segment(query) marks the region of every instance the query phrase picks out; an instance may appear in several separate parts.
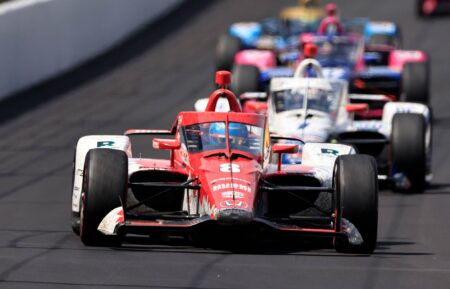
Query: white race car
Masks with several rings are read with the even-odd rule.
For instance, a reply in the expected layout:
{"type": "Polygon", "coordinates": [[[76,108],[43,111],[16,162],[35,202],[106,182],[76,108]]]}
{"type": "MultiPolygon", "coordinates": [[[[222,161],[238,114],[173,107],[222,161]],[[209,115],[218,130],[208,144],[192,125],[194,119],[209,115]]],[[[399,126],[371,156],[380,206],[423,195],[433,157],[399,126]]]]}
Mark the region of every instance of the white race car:
{"type": "MultiPolygon", "coordinates": [[[[427,105],[409,102],[394,102],[390,95],[372,94],[348,94],[348,81],[329,78],[315,59],[305,59],[299,64],[293,77],[272,78],[268,93],[254,92],[241,94],[240,99],[245,112],[267,113],[271,132],[280,135],[297,137],[307,142],[333,142],[351,144],[361,153],[372,155],[377,159],[379,179],[385,181],[396,189],[414,192],[422,192],[432,177],[431,172],[431,112],[427,105]],[[308,78],[304,75],[315,75],[308,78]]],[[[196,111],[203,111],[208,99],[200,99],[195,104],[196,111]]],[[[227,102],[220,98],[216,106],[222,111],[229,111],[227,102]]],[[[300,158],[285,155],[284,162],[298,162],[300,158]]]]}
{"type": "MultiPolygon", "coordinates": [[[[348,94],[348,83],[343,80],[333,80],[322,77],[322,71],[319,63],[313,59],[305,59],[298,67],[294,77],[272,78],[270,85],[270,89],[267,100],[267,111],[271,131],[278,134],[300,137],[306,142],[336,142],[354,145],[362,153],[373,155],[378,160],[379,178],[391,181],[397,189],[405,189],[415,192],[423,191],[427,183],[431,178],[430,170],[431,152],[431,116],[430,109],[424,104],[405,102],[393,102],[389,96],[384,95],[348,94]],[[304,77],[313,71],[316,77],[304,77]]],[[[252,102],[259,101],[250,99],[244,106],[253,107],[252,102]]]]}

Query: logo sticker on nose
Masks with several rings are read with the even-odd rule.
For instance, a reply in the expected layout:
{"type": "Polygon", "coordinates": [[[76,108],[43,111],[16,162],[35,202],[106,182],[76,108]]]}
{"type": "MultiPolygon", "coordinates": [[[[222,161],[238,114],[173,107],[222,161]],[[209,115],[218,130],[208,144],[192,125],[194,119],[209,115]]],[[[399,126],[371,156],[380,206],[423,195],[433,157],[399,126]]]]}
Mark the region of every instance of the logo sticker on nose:
{"type": "Polygon", "coordinates": [[[242,209],[246,209],[248,208],[248,204],[246,202],[242,201],[238,201],[226,200],[228,201],[224,201],[220,202],[220,207],[225,208],[229,208],[234,206],[236,208],[242,209]]]}
{"type": "Polygon", "coordinates": [[[235,205],[236,207],[246,209],[248,206],[246,202],[240,201],[235,201],[235,205]]]}

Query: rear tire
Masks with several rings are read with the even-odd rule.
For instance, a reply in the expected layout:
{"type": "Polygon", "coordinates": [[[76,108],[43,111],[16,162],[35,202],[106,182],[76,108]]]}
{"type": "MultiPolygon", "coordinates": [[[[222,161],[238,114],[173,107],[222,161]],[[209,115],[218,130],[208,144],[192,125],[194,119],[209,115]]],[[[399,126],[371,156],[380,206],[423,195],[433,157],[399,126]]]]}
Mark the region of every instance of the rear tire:
{"type": "Polygon", "coordinates": [[[257,66],[250,65],[236,65],[232,71],[232,79],[230,88],[239,99],[240,95],[246,92],[255,92],[259,91],[259,80],[260,72],[257,66]]]}
{"type": "Polygon", "coordinates": [[[240,39],[227,34],[225,34],[220,36],[216,48],[216,66],[217,70],[231,70],[232,66],[233,66],[235,54],[240,51],[243,47],[242,43],[240,39]]]}
{"type": "Polygon", "coordinates": [[[425,139],[426,141],[426,126],[424,118],[421,114],[407,113],[403,114],[398,114],[394,115],[392,122],[391,142],[392,162],[393,168],[402,172],[406,175],[411,183],[410,192],[416,193],[420,193],[424,191],[426,183],[426,176],[427,164],[425,139]]]}
{"type": "MultiPolygon", "coordinates": [[[[337,158],[335,164],[335,173],[334,178],[338,208],[338,223],[343,217],[354,225],[360,233],[363,239],[363,243],[359,245],[350,244],[347,240],[335,239],[335,251],[349,253],[372,254],[376,246],[378,222],[378,186],[376,162],[374,158],[368,155],[344,155],[337,158]]],[[[340,229],[340,222],[337,227],[340,229]]]]}
{"type": "Polygon", "coordinates": [[[114,236],[105,236],[96,229],[104,217],[112,210],[121,206],[120,197],[127,188],[128,182],[128,162],[127,155],[122,151],[111,149],[92,149],[87,153],[84,167],[83,184],[82,203],[80,211],[80,236],[83,243],[87,246],[112,246],[120,244],[119,238],[114,236]]]}
{"type": "Polygon", "coordinates": [[[414,102],[429,104],[429,65],[428,60],[427,62],[415,63],[408,63],[404,64],[402,75],[402,94],[401,101],[414,102]]]}

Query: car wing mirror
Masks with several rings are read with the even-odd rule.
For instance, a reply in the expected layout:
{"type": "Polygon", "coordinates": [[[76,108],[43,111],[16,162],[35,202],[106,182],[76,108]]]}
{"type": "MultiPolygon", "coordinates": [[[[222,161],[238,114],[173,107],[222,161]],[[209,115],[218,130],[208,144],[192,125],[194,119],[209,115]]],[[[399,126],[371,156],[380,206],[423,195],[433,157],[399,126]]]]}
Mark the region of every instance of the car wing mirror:
{"type": "Polygon", "coordinates": [[[281,171],[281,164],[282,162],[281,157],[283,153],[290,154],[298,153],[299,149],[299,148],[298,144],[282,144],[278,143],[272,145],[272,152],[274,153],[278,153],[278,163],[277,170],[280,171],[281,171]]]}
{"type": "Polygon", "coordinates": [[[180,142],[178,140],[174,139],[166,139],[154,138],[152,144],[154,149],[165,150],[172,150],[179,149],[181,146],[180,142]]]}
{"type": "Polygon", "coordinates": [[[172,168],[173,166],[174,168],[174,150],[178,149],[182,146],[181,145],[180,141],[176,139],[166,139],[154,138],[152,144],[154,149],[165,150],[171,150],[170,164],[172,168]]]}
{"type": "Polygon", "coordinates": [[[272,146],[272,152],[281,154],[284,153],[293,154],[298,152],[298,144],[283,144],[277,143],[272,146]]]}
{"type": "Polygon", "coordinates": [[[361,112],[363,112],[368,111],[369,107],[367,103],[356,103],[352,104],[347,104],[345,107],[346,111],[350,113],[361,112]]]}

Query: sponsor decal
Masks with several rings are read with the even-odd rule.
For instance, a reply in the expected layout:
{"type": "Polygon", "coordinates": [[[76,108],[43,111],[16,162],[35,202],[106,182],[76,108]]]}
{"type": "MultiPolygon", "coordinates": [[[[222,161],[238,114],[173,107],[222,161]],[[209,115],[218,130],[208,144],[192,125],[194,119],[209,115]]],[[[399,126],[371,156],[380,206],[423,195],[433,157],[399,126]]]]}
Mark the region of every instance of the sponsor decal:
{"type": "Polygon", "coordinates": [[[239,201],[227,200],[228,201],[224,201],[220,202],[220,207],[225,208],[230,208],[232,207],[242,209],[246,209],[248,208],[248,204],[247,203],[243,201],[239,201]]]}
{"type": "Polygon", "coordinates": [[[240,192],[226,191],[227,192],[222,192],[221,194],[223,198],[231,198],[240,199],[244,198],[244,193],[240,192]]]}
{"type": "Polygon", "coordinates": [[[248,208],[248,204],[246,202],[240,201],[235,201],[235,205],[236,207],[244,209],[248,208]]]}
{"type": "Polygon", "coordinates": [[[383,127],[383,123],[380,121],[358,121],[354,122],[354,125],[357,130],[379,130],[383,127]]]}
{"type": "Polygon", "coordinates": [[[221,184],[213,185],[212,190],[213,188],[213,192],[221,190],[229,189],[233,189],[238,190],[245,192],[251,192],[251,188],[249,186],[241,184],[231,183],[223,183],[221,184]]]}
{"type": "Polygon", "coordinates": [[[412,110],[412,108],[408,106],[397,106],[395,112],[398,113],[410,113],[412,110]]]}
{"type": "Polygon", "coordinates": [[[218,179],[213,180],[212,179],[211,184],[214,184],[218,182],[223,181],[235,182],[237,181],[245,183],[249,185],[252,184],[248,181],[243,179],[235,178],[220,178],[218,179]]]}
{"type": "Polygon", "coordinates": [[[338,150],[323,148],[321,150],[322,155],[323,154],[330,154],[336,156],[340,153],[339,152],[338,150]]]}
{"type": "Polygon", "coordinates": [[[97,144],[97,148],[106,147],[113,147],[115,143],[114,141],[98,141],[97,144]]]}
{"type": "Polygon", "coordinates": [[[233,206],[234,202],[232,201],[222,201],[220,204],[221,207],[229,207],[233,206]]]}

